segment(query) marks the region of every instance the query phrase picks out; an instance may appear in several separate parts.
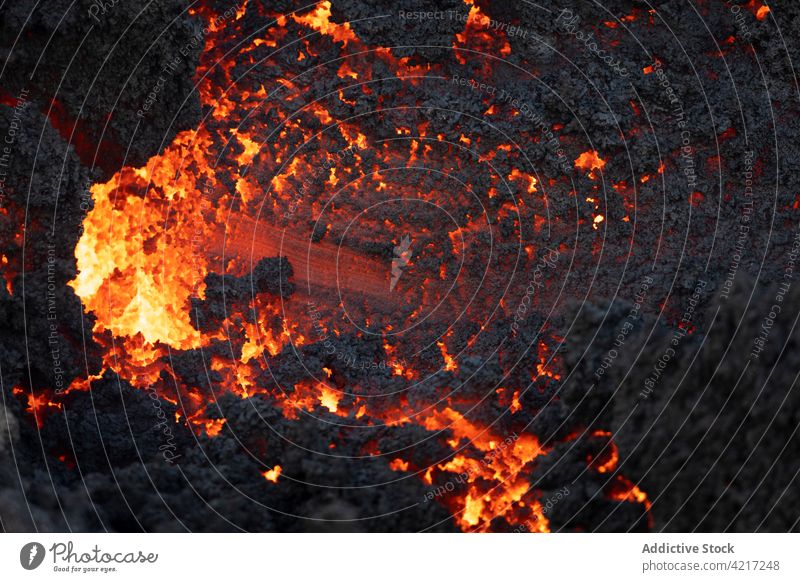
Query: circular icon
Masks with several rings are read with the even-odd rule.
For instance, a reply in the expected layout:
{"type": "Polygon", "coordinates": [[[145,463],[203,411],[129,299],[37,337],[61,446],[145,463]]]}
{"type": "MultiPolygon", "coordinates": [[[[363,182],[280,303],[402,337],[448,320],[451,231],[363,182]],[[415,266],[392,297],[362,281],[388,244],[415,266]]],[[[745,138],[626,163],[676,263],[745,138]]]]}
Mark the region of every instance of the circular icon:
{"type": "Polygon", "coordinates": [[[20,562],[23,568],[27,570],[33,570],[40,566],[45,557],[45,549],[43,545],[37,542],[30,542],[23,546],[20,552],[20,562]]]}

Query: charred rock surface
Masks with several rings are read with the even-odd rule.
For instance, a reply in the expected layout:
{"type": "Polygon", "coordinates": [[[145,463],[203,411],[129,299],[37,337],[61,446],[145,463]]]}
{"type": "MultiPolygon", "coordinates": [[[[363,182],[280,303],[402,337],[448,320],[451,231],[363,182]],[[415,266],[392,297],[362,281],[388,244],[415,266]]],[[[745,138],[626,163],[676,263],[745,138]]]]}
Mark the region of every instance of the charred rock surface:
{"type": "Polygon", "coordinates": [[[192,79],[203,44],[202,24],[187,13],[191,3],[174,0],[159,0],[141,5],[122,2],[104,4],[85,0],[74,2],[57,0],[44,9],[27,2],[17,2],[3,8],[0,32],[2,51],[4,90],[14,95],[25,89],[38,101],[40,109],[65,138],[74,145],[84,165],[91,168],[98,167],[110,175],[124,163],[141,165],[162,148],[181,130],[194,127],[200,119],[199,102],[192,79]]]}

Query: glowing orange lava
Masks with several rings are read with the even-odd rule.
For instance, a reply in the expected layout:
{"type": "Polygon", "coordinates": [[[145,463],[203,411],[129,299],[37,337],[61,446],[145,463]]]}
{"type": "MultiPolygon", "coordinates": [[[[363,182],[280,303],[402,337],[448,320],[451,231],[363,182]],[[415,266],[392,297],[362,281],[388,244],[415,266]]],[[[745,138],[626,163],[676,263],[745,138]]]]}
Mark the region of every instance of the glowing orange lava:
{"type": "MultiPolygon", "coordinates": [[[[379,408],[372,399],[355,396],[357,385],[341,389],[331,365],[321,368],[319,377],[298,381],[288,388],[262,385],[264,361],[327,337],[339,337],[338,324],[327,326],[310,322],[301,300],[279,298],[273,293],[252,288],[221,314],[199,324],[194,305],[201,304],[214,289],[206,283],[209,275],[245,277],[258,259],[279,255],[301,257],[306,247],[293,247],[292,233],[312,223],[326,210],[335,218],[363,205],[365,192],[380,193],[392,187],[383,176],[373,176],[378,165],[412,167],[435,160],[431,144],[446,141],[428,133],[426,123],[403,123],[393,134],[406,141],[376,143],[355,120],[343,120],[342,107],[352,108],[368,90],[376,70],[386,70],[403,83],[414,85],[422,74],[441,75],[434,65],[418,65],[379,46],[368,52],[350,25],[331,22],[331,4],[327,0],[305,14],[277,15],[254,2],[242,7],[230,21],[211,27],[197,72],[199,98],[209,116],[200,127],[179,133],[168,147],[140,168],[123,167],[107,182],[91,187],[94,206],[85,218],[83,233],[75,250],[79,274],[69,284],[95,318],[94,339],[105,351],[103,364],[137,387],[158,386],[158,393],[183,406],[177,416],[212,438],[227,430],[225,420],[204,416],[209,392],[183,382],[171,367],[169,354],[222,344],[236,346],[227,356],[214,351],[206,363],[217,379],[212,389],[246,398],[267,393],[286,419],[296,419],[301,411],[331,414],[354,421],[400,425],[413,422],[431,431],[442,431],[453,456],[433,467],[415,467],[410,459],[398,457],[386,461],[394,471],[415,471],[432,488],[459,478],[465,482],[465,490],[442,499],[465,531],[488,531],[496,517],[532,531],[549,531],[549,522],[524,470],[548,452],[531,433],[503,435],[467,418],[457,402],[442,402],[419,411],[406,399],[390,409],[379,408]],[[306,37],[293,45],[290,59],[294,64],[317,60],[322,48],[314,42],[338,43],[356,56],[336,62],[330,75],[347,89],[332,89],[330,98],[304,104],[308,80],[288,74],[233,84],[237,64],[258,62],[263,70],[278,70],[283,65],[270,49],[280,46],[290,27],[300,27],[306,37]],[[232,57],[224,44],[239,35],[238,23],[251,8],[260,10],[272,23],[232,57]],[[315,185],[328,191],[361,179],[357,192],[342,196],[328,209],[312,194],[315,185]],[[306,142],[316,144],[301,156],[295,149],[306,142]]],[[[512,52],[505,33],[496,31],[477,5],[472,2],[464,31],[454,36],[455,60],[466,60],[467,49],[507,56],[512,52]]],[[[309,284],[335,289],[347,277],[334,269],[339,249],[323,239],[315,249],[321,253],[307,262],[331,279],[309,277],[309,284]]],[[[388,282],[375,276],[375,261],[351,250],[353,288],[377,295],[389,289],[388,282]]],[[[470,251],[464,241],[481,233],[482,223],[469,214],[464,224],[442,230],[458,259],[470,251]]],[[[393,382],[412,381],[422,375],[413,364],[397,361],[395,347],[384,337],[382,342],[393,382]]],[[[435,343],[444,373],[459,373],[458,353],[451,332],[435,343]]],[[[526,193],[520,204],[535,208],[538,180],[526,172],[515,170],[505,175],[526,193]]],[[[560,380],[558,365],[548,362],[547,346],[542,342],[531,370],[534,379],[560,380]]],[[[574,163],[593,177],[607,163],[594,151],[585,151],[574,163]]],[[[614,499],[646,504],[646,497],[637,487],[617,487],[614,499]]],[[[520,386],[508,386],[505,403],[512,415],[522,411],[520,386]]],[[[472,164],[460,149],[442,156],[456,173],[472,164]]],[[[270,483],[290,477],[290,467],[277,465],[261,474],[270,483]]],[[[365,220],[364,231],[383,241],[386,222],[365,220]]],[[[435,203],[442,193],[425,190],[391,194],[413,194],[417,200],[435,203]]],[[[28,405],[38,420],[41,409],[60,405],[29,396],[28,405]]],[[[506,143],[481,159],[511,155],[512,147],[506,143]]],[[[475,148],[480,137],[461,135],[460,146],[475,148]]],[[[499,205],[499,218],[513,217],[514,209],[507,203],[499,205]]],[[[502,180],[498,175],[489,186],[490,197],[496,196],[502,180]]],[[[445,262],[433,268],[442,281],[448,274],[445,262]]],[[[596,470],[608,473],[617,459],[604,461],[596,470]]],[[[447,192],[456,204],[467,194],[447,192]]],[[[213,16],[206,7],[196,11],[204,19],[213,16]]],[[[455,302],[467,303],[456,288],[455,302]]],[[[597,214],[594,227],[605,219],[597,214]]],[[[413,322],[419,310],[407,316],[413,322]]]]}

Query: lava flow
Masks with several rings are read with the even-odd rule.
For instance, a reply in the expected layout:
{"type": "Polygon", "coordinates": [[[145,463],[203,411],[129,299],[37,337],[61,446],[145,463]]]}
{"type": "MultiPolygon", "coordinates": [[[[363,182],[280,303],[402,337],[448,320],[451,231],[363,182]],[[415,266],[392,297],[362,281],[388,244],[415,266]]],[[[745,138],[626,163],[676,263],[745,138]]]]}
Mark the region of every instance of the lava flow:
{"type": "MultiPolygon", "coordinates": [[[[517,124],[521,112],[514,103],[452,80],[466,78],[511,88],[520,74],[475,56],[477,52],[505,57],[513,51],[504,32],[491,28],[489,18],[472,2],[451,46],[432,48],[438,58],[427,60],[362,40],[355,25],[336,21],[328,1],[302,13],[280,14],[252,1],[222,19],[207,6],[195,9],[195,18],[210,24],[195,79],[204,117],[199,127],[183,132],[143,167],[123,167],[109,181],[91,186],[94,203],[75,251],[78,273],[70,285],[94,319],[93,340],[102,348],[104,369],[179,406],[176,421],[212,438],[227,430],[225,419],[208,412],[221,393],[267,400],[288,420],[309,414],[346,427],[414,427],[446,447],[449,454],[433,459],[371,442],[361,453],[383,457],[392,470],[423,481],[433,502],[445,506],[463,531],[550,531],[544,495],[533,475],[552,451],[579,437],[531,433],[531,422],[558,394],[562,371],[555,328],[544,317],[558,294],[559,260],[568,263],[572,249],[554,234],[571,232],[576,219],[550,211],[550,197],[571,191],[566,175],[547,175],[530,167],[518,142],[545,143],[541,128],[532,126],[513,139],[497,128],[517,124]],[[198,353],[210,382],[188,378],[172,359],[198,353]],[[550,270],[534,294],[525,290],[535,269],[550,270]],[[443,82],[455,93],[451,104],[441,98],[443,82]]],[[[649,508],[646,495],[619,475],[615,450],[586,463],[586,470],[608,475],[605,501],[649,508]]],[[[602,153],[570,142],[575,152],[568,165],[600,185],[605,162],[602,153]]],[[[252,477],[266,486],[279,487],[292,477],[293,466],[283,461],[252,477]]],[[[593,207],[578,220],[590,233],[603,229],[603,205],[589,197],[593,207]]],[[[29,405],[37,418],[59,404],[33,398],[29,405]]],[[[88,390],[92,380],[83,378],[66,390],[88,390]]]]}

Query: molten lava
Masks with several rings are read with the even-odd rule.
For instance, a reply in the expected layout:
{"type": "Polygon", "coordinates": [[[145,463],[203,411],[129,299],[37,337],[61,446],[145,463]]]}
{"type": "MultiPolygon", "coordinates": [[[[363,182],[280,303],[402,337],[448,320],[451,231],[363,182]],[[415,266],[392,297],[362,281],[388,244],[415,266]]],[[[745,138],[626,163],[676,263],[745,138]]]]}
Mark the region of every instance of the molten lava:
{"type": "MultiPolygon", "coordinates": [[[[452,456],[433,466],[417,466],[402,454],[386,461],[393,470],[413,472],[431,487],[459,479],[465,487],[441,499],[464,531],[488,531],[497,517],[532,531],[549,531],[539,494],[526,474],[549,451],[530,433],[504,435],[469,414],[482,398],[458,393],[456,381],[431,403],[403,397],[396,406],[384,406],[328,365],[290,386],[267,386],[257,378],[279,358],[317,342],[326,345],[352,333],[361,341],[378,332],[389,375],[411,386],[439,372],[453,378],[460,373],[463,352],[478,345],[492,297],[481,293],[476,258],[488,232],[513,244],[516,237],[495,232],[497,223],[542,228],[545,205],[541,180],[520,168],[492,177],[487,190],[498,214],[489,221],[474,210],[472,186],[438,181],[469,172],[474,162],[462,148],[483,148],[479,160],[515,159],[517,149],[504,142],[488,148],[482,135],[429,135],[427,122],[414,114],[413,88],[444,72],[438,64],[422,65],[382,47],[367,47],[348,24],[333,23],[329,1],[308,12],[285,17],[251,3],[228,21],[212,27],[195,77],[204,111],[209,113],[200,127],[180,133],[165,150],[140,168],[123,167],[108,182],[92,186],[94,207],[85,218],[83,234],[75,250],[79,272],[70,285],[96,319],[93,336],[105,351],[104,365],[138,388],[153,386],[182,408],[177,419],[212,437],[226,430],[225,420],[205,416],[210,391],[185,382],[172,367],[169,354],[228,345],[227,355],[216,349],[206,363],[217,379],[211,391],[270,398],[286,418],[322,412],[364,424],[417,425],[438,434],[452,450],[452,456]],[[409,104],[376,112],[378,125],[395,126],[388,137],[367,131],[355,111],[359,96],[382,90],[378,70],[398,83],[395,97],[409,104]],[[287,257],[295,294],[253,285],[251,271],[263,258],[287,257]],[[251,9],[272,24],[255,35],[244,35],[241,27],[251,9]],[[336,78],[327,94],[308,99],[308,86],[317,75],[336,78]],[[403,239],[385,234],[415,229],[408,247],[394,253],[396,285],[390,285],[392,251],[403,239]],[[334,46],[348,51],[325,70],[322,56],[334,46]],[[459,210],[453,221],[435,210],[443,198],[459,210]],[[397,356],[427,347],[432,357],[408,362],[397,356]],[[501,197],[508,180],[522,195],[514,203],[501,197]],[[403,199],[407,205],[388,212],[381,208],[387,199],[403,199]],[[217,286],[239,290],[233,299],[219,300],[217,286]],[[218,300],[223,310],[206,316],[202,305],[218,300]],[[418,181],[399,179],[398,170],[418,173],[418,181]],[[240,78],[243,66],[256,67],[259,73],[240,78]],[[447,322],[460,322],[468,331],[456,334],[447,322]],[[291,60],[278,48],[292,42],[291,60]]],[[[495,30],[477,5],[471,4],[468,21],[452,43],[455,61],[466,63],[467,49],[506,56],[512,51],[504,32],[495,30]]],[[[540,341],[532,368],[532,381],[558,382],[558,361],[550,361],[548,340],[540,341]]],[[[510,386],[495,390],[509,415],[521,414],[525,386],[510,386]]],[[[611,498],[646,505],[647,497],[636,487],[615,477],[611,498]]],[[[586,151],[574,163],[593,176],[606,165],[596,151],[586,151]]],[[[30,394],[27,401],[36,418],[59,403],[30,394]]],[[[291,467],[275,465],[261,476],[274,485],[291,467]]],[[[504,256],[493,260],[494,278],[515,265],[504,256]]],[[[615,471],[617,452],[594,467],[603,474],[615,471]]],[[[486,104],[491,116],[518,115],[502,104],[486,104]]],[[[202,7],[196,16],[212,20],[212,10],[202,7]]],[[[502,307],[508,317],[516,307],[504,299],[502,307]]],[[[535,247],[520,253],[535,262],[535,247]]],[[[346,359],[352,369],[366,363],[346,359]]],[[[594,227],[605,219],[597,214],[594,227]]]]}

